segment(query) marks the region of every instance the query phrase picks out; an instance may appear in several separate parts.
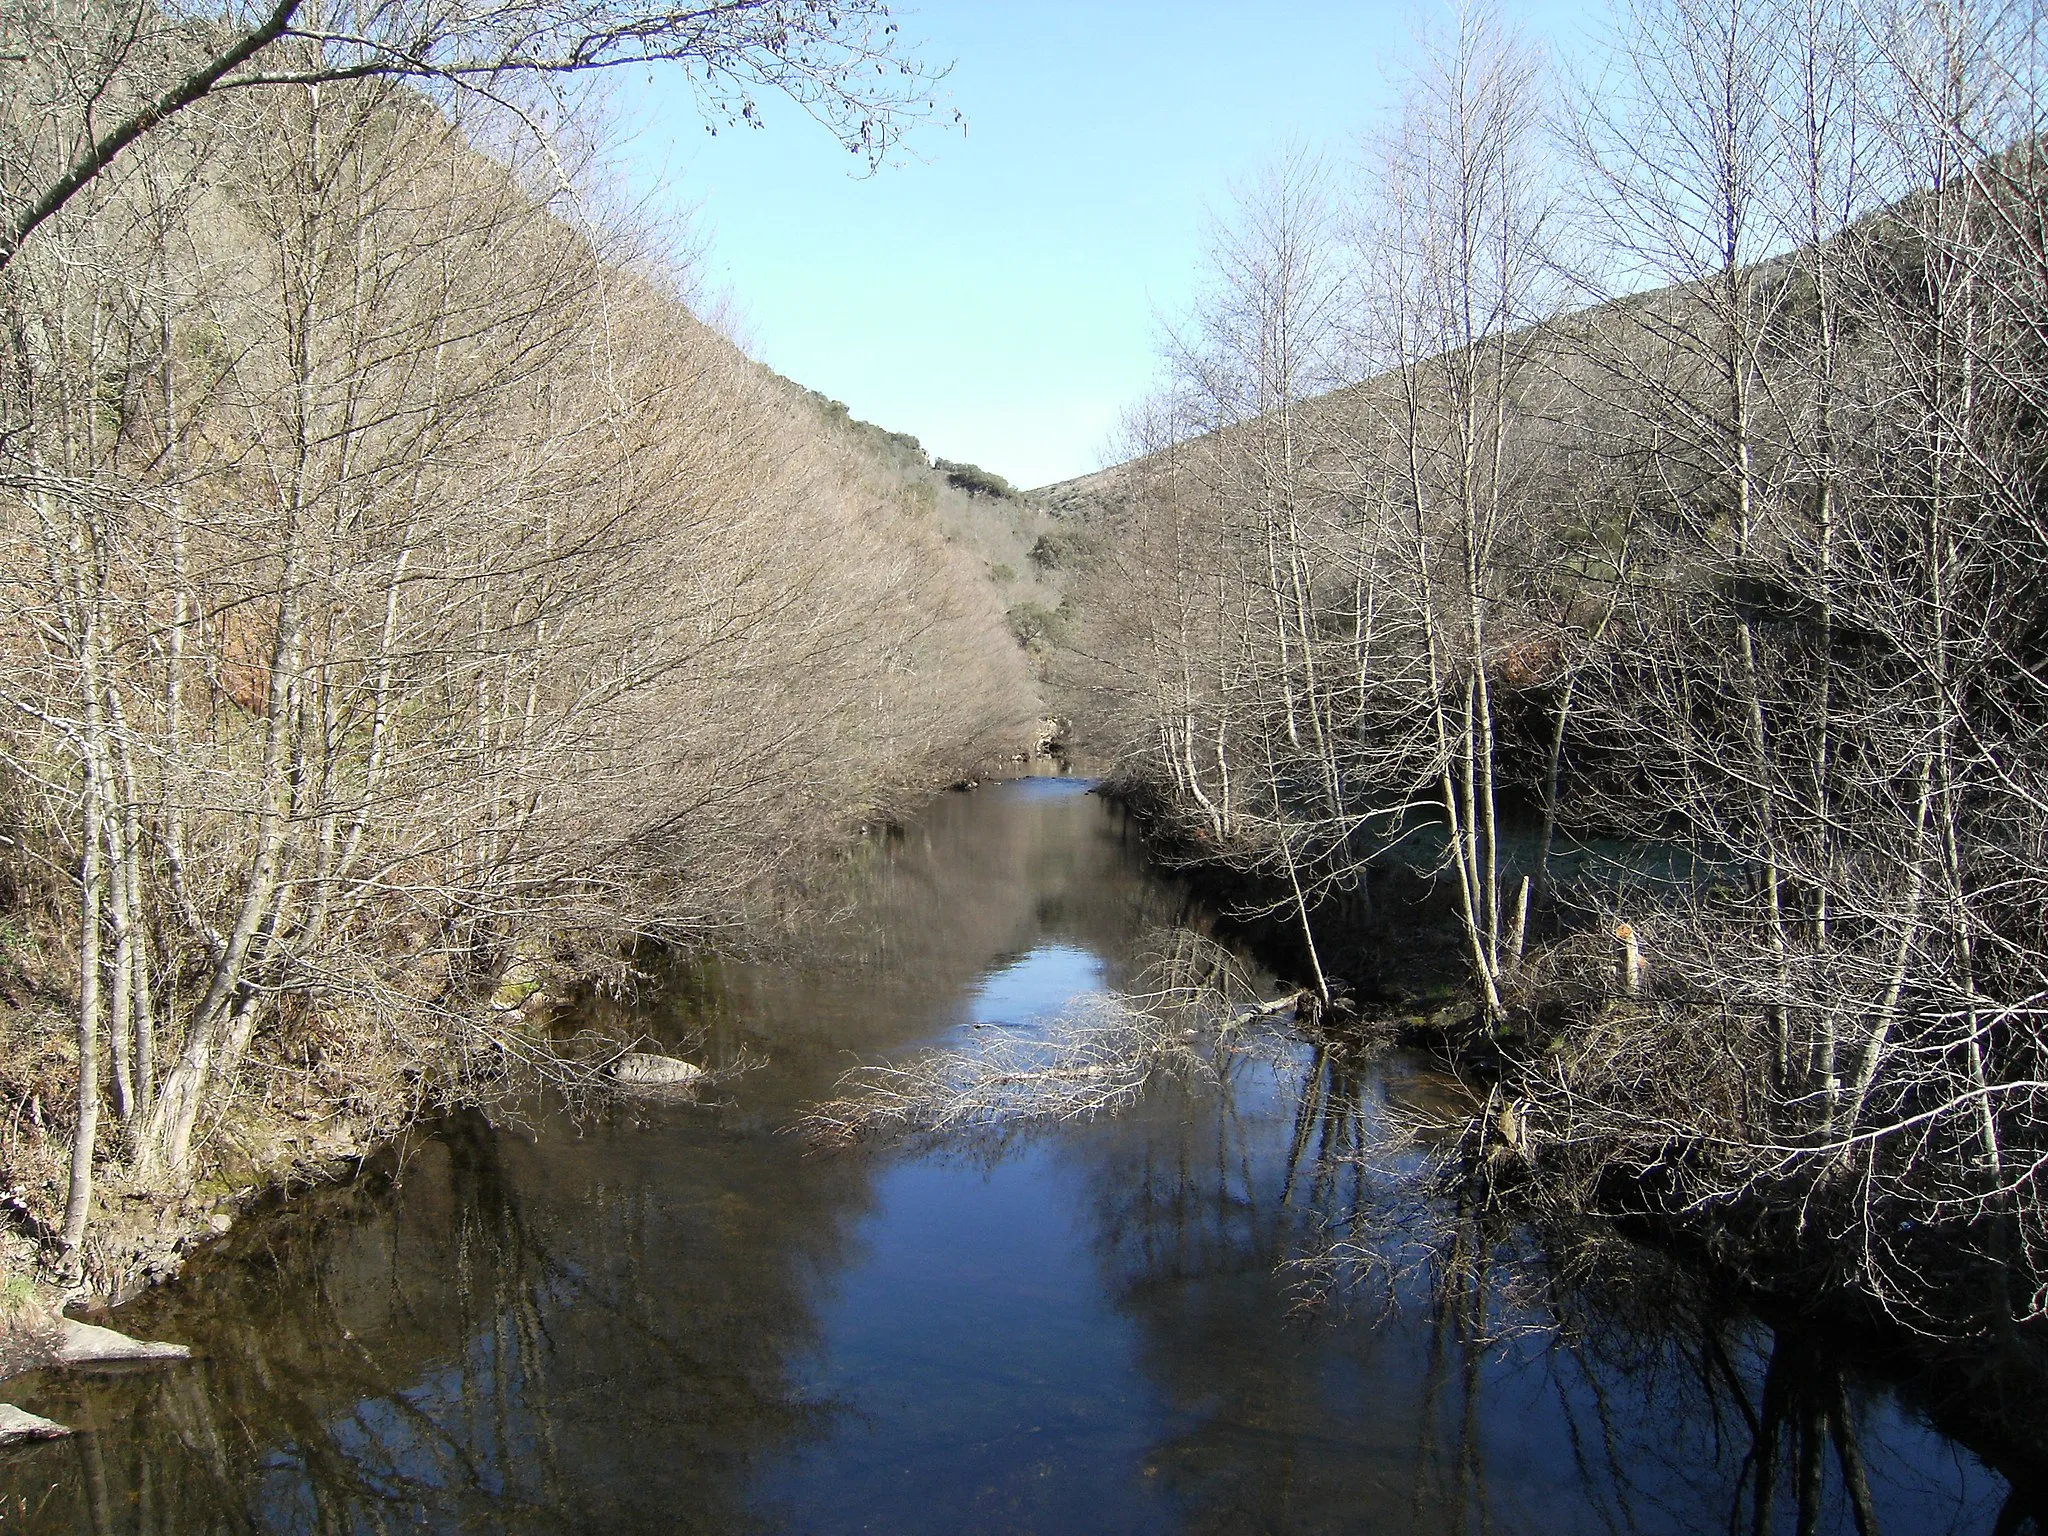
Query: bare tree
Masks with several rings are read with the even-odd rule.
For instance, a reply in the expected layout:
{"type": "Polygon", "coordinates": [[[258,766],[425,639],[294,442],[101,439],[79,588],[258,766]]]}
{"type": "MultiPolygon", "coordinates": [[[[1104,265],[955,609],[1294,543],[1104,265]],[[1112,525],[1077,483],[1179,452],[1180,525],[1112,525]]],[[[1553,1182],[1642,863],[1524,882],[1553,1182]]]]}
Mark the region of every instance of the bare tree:
{"type": "Polygon", "coordinates": [[[474,12],[414,3],[363,8],[311,0],[269,0],[219,7],[166,7],[141,1],[60,0],[56,5],[12,8],[0,33],[18,106],[1,153],[0,271],[11,263],[26,237],[106,170],[124,150],[195,104],[234,90],[383,78],[505,101],[521,77],[555,80],[626,65],[680,64],[709,108],[730,121],[758,121],[757,92],[790,96],[872,164],[879,163],[926,95],[927,77],[903,55],[885,5],[866,0],[826,7],[799,0],[720,0],[680,8],[626,3],[572,4],[535,0],[474,12]]]}
{"type": "Polygon", "coordinates": [[[1533,384],[1522,331],[1545,315],[1550,267],[1544,243],[1549,211],[1534,159],[1541,103],[1533,60],[1489,12],[1472,8],[1458,14],[1455,34],[1423,64],[1397,134],[1384,148],[1378,199],[1364,215],[1364,315],[1373,350],[1391,365],[1386,388],[1371,393],[1399,526],[1400,599],[1414,679],[1375,678],[1381,759],[1364,758],[1355,769],[1381,799],[1401,803],[1428,793],[1441,824],[1473,974],[1488,1013],[1498,1013],[1513,944],[1503,917],[1500,730],[1495,691],[1503,657],[1525,638],[1515,603],[1528,532],[1531,465],[1522,436],[1533,384]]]}
{"type": "Polygon", "coordinates": [[[775,900],[778,875],[862,819],[1004,747],[1038,706],[992,593],[802,400],[687,314],[629,236],[534,192],[554,185],[533,161],[488,162],[467,146],[473,131],[396,84],[371,80],[281,87],[192,111],[81,191],[0,277],[11,309],[0,492],[23,510],[0,532],[11,711],[0,744],[10,822],[10,887],[76,935],[77,1111],[64,1246],[75,1260],[99,1167],[145,1189],[193,1177],[222,1127],[284,1094],[334,1095],[370,1134],[547,1046],[484,1004],[511,964],[608,965],[638,936],[702,940],[775,900]],[[95,1132],[103,1085],[124,1134],[112,1160],[95,1132]]]}

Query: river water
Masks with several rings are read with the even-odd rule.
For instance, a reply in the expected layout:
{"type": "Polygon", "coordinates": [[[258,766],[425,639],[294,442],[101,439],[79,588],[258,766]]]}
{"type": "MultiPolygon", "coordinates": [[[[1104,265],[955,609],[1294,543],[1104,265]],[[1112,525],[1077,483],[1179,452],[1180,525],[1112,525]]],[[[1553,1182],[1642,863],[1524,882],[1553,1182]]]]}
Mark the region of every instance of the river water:
{"type": "Polygon", "coordinates": [[[720,1062],[767,1058],[696,1105],[622,1104],[596,1118],[456,1123],[378,1171],[252,1216],[172,1284],[121,1309],[116,1325],[196,1346],[193,1364],[121,1374],[24,1377],[8,1394],[87,1433],[0,1457],[0,1529],[60,1532],[1644,1532],[1858,1530],[1858,1510],[1888,1536],[1998,1530],[2008,1482],[1935,1429],[1878,1369],[1749,1317],[1618,1243],[1563,1264],[1545,1243],[1415,1198],[1416,1152],[1376,1152],[1384,1126],[1445,1098],[1429,1068],[1399,1055],[1359,1065],[1281,1036],[1232,1060],[1219,1082],[1163,1083],[1126,1115],[994,1143],[820,1153],[786,1128],[852,1064],[1034,1027],[1079,992],[1125,984],[1153,934],[1203,917],[1182,889],[1148,871],[1118,813],[1071,780],[1031,780],[944,797],[906,834],[871,840],[838,891],[847,912],[804,962],[680,974],[622,1023],[720,1062]]]}

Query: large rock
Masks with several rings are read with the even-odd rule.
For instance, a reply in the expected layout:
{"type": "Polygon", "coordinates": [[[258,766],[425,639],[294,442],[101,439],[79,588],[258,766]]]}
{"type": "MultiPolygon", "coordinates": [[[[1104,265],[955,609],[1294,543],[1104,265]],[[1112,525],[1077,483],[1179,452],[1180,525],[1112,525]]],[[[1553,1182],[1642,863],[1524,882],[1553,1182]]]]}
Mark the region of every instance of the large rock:
{"type": "Polygon", "coordinates": [[[137,1340],[113,1330],[65,1318],[59,1320],[61,1332],[57,1345],[50,1358],[54,1365],[80,1365],[121,1362],[182,1360],[190,1357],[190,1349],[185,1345],[137,1340]]]}
{"type": "Polygon", "coordinates": [[[0,1448],[23,1442],[65,1437],[73,1433],[68,1427],[5,1403],[0,1403],[0,1448]]]}
{"type": "Polygon", "coordinates": [[[618,1058],[611,1068],[615,1082],[626,1087],[671,1089],[695,1086],[706,1076],[704,1069],[683,1059],[652,1053],[628,1052],[618,1058]]]}

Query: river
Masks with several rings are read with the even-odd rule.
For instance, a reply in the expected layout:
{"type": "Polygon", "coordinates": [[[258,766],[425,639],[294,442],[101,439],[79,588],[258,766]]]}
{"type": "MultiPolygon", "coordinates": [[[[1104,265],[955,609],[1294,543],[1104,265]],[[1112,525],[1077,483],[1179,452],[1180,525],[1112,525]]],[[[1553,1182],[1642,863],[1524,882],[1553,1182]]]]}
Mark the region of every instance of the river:
{"type": "Polygon", "coordinates": [[[1376,1152],[1383,1126],[1444,1100],[1444,1083],[1417,1059],[1324,1057],[1282,1034],[1232,1060],[1219,1082],[1164,1083],[1123,1116],[990,1142],[822,1153],[786,1130],[852,1064],[1034,1027],[1079,992],[1125,984],[1152,934],[1203,917],[1183,888],[1151,871],[1118,813],[1073,780],[1030,780],[944,796],[907,832],[870,839],[844,876],[844,916],[800,963],[696,967],[607,1021],[722,1062],[766,1060],[695,1104],[624,1103],[578,1120],[553,1112],[459,1120],[346,1184],[275,1203],[112,1321],[134,1333],[192,1343],[200,1358],[173,1369],[17,1379],[14,1400],[87,1432],[0,1457],[0,1529],[42,1532],[1537,1532],[1856,1531],[1861,1512],[1888,1536],[1997,1529],[2007,1480],[1936,1430],[1877,1366],[1765,1324],[1618,1242],[1564,1266],[1545,1242],[1417,1199],[1418,1151],[1376,1152]]]}

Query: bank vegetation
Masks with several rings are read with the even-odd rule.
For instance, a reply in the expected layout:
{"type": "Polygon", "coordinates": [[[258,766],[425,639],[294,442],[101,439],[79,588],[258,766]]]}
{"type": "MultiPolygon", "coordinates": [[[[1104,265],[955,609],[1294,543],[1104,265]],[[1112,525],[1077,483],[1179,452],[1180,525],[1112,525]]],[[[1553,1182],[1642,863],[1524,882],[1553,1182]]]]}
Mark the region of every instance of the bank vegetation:
{"type": "MultiPolygon", "coordinates": [[[[1024,736],[1037,707],[998,599],[842,428],[692,315],[682,274],[643,227],[607,208],[573,153],[587,123],[520,79],[583,61],[560,28],[618,22],[605,6],[550,13],[549,53],[470,77],[384,37],[342,37],[358,21],[288,5],[282,41],[156,10],[91,4],[23,17],[0,73],[0,151],[18,241],[0,253],[0,1014],[0,1138],[10,1216],[66,1270],[111,1284],[120,1262],[94,1247],[97,1215],[290,1173],[290,1149],[348,1147],[550,1060],[547,1037],[518,1003],[542,974],[602,975],[642,942],[706,943],[745,927],[811,855],[1024,736]],[[158,108],[231,51],[251,42],[222,87],[158,108]],[[114,155],[95,137],[122,120],[144,124],[114,155]]],[[[735,78],[797,93],[861,148],[895,123],[897,73],[860,83],[889,45],[876,9],[739,5],[643,23],[642,54],[666,38],[753,112],[735,78]]],[[[540,47],[477,32],[448,36],[447,48],[540,47]]]]}
{"type": "Polygon", "coordinates": [[[1171,387],[1132,418],[1132,460],[1094,484],[1110,540],[1071,669],[1077,715],[1097,722],[1126,788],[1149,799],[1190,856],[1254,876],[1300,935],[1307,979],[1328,995],[1352,964],[1332,935],[1428,882],[1457,939],[1463,1059],[1490,1079],[1488,1133],[1558,1204],[1635,1211],[1708,1239],[1760,1281],[1844,1286],[1918,1324],[1974,1326],[2048,1310],[2048,1060],[2048,604],[2041,426],[2048,399],[2048,199],[2038,7],[1925,0],[1637,0],[1584,78],[1561,83],[1483,7],[1464,8],[1413,74],[1398,119],[1346,161],[1298,149],[1249,187],[1217,231],[1204,299],[1171,339],[1171,387]]]}

